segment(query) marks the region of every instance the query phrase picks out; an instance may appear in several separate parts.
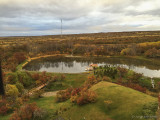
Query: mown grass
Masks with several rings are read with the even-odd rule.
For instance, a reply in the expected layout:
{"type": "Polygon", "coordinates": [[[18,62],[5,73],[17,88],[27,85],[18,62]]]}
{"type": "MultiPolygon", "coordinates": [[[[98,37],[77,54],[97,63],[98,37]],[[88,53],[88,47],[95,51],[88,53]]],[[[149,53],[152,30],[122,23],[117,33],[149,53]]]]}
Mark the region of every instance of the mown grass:
{"type": "Polygon", "coordinates": [[[142,113],[143,105],[147,104],[151,102],[157,102],[157,99],[153,97],[147,95],[143,93],[136,91],[132,89],[128,88],[118,85],[111,83],[105,82],[101,82],[91,88],[92,90],[96,91],[99,96],[100,96],[99,101],[95,104],[100,104],[96,106],[100,106],[101,110],[109,115],[112,119],[117,120],[128,120],[132,119],[132,116],[142,116],[142,113]],[[111,100],[113,103],[111,105],[107,106],[104,102],[106,100],[111,100]]]}
{"type": "MultiPolygon", "coordinates": [[[[93,86],[91,89],[92,90],[96,92],[98,96],[96,103],[87,104],[87,105],[80,106],[73,104],[69,100],[65,102],[57,103],[55,101],[55,97],[51,97],[41,98],[36,100],[32,100],[29,102],[35,102],[39,105],[38,106],[43,108],[49,111],[50,116],[49,114],[48,120],[55,117],[60,116],[64,118],[65,118],[65,120],[71,119],[72,120],[84,120],[82,119],[91,120],[137,120],[137,118],[132,118],[135,116],[142,116],[143,114],[143,106],[150,103],[157,103],[157,99],[148,95],[145,94],[132,89],[121,86],[113,83],[105,82],[103,81],[93,86]],[[57,115],[54,113],[58,110],[62,112],[57,115]],[[113,102],[110,104],[106,104],[105,101],[109,101],[108,100],[113,102]]],[[[143,119],[144,118],[140,119],[143,120],[143,119]]]]}
{"type": "MultiPolygon", "coordinates": [[[[80,74],[62,74],[67,78],[64,78],[66,79],[62,81],[58,81],[50,83],[50,85],[44,89],[47,91],[53,91],[65,89],[69,87],[73,87],[73,88],[82,86],[85,81],[85,79],[86,81],[89,74],[87,73],[82,73],[80,74]]],[[[56,76],[60,77],[60,75],[63,75],[59,73],[48,73],[52,75],[52,76],[56,76]]]]}
{"type": "Polygon", "coordinates": [[[9,119],[11,115],[11,114],[7,115],[3,115],[5,116],[0,115],[0,120],[9,120],[9,119]]]}

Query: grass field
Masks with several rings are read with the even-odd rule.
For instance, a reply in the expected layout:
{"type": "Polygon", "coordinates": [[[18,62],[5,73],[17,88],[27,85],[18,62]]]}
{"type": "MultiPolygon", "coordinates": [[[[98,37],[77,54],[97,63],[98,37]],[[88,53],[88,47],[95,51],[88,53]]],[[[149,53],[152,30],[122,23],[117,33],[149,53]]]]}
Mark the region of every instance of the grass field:
{"type": "MultiPolygon", "coordinates": [[[[79,87],[83,84],[86,79],[87,81],[87,78],[89,74],[90,73],[83,73],[79,74],[62,74],[66,76],[64,77],[66,77],[64,81],[61,81],[53,82],[48,86],[45,88],[45,91],[53,91],[65,89],[69,87],[75,87],[73,88],[78,87],[79,87]]],[[[63,75],[59,73],[48,73],[54,76],[56,75],[57,76],[63,75]]]]}
{"type": "Polygon", "coordinates": [[[69,119],[74,120],[84,120],[82,119],[91,120],[136,120],[138,119],[133,117],[138,116],[142,116],[143,114],[143,106],[152,103],[156,103],[157,99],[155,98],[140,92],[136,91],[132,89],[128,88],[115,84],[107,82],[100,82],[92,87],[91,90],[94,90],[98,95],[98,99],[96,103],[88,104],[83,106],[79,106],[71,103],[70,100],[66,101],[67,102],[57,103],[55,101],[55,97],[51,97],[41,98],[36,100],[34,99],[29,102],[35,102],[39,105],[38,106],[43,108],[49,111],[49,115],[48,120],[55,117],[60,116],[66,119],[67,120],[69,119]],[[110,104],[106,104],[105,100],[106,101],[108,101],[108,100],[113,102],[110,104]],[[57,110],[59,111],[59,115],[54,115],[57,110]]]}

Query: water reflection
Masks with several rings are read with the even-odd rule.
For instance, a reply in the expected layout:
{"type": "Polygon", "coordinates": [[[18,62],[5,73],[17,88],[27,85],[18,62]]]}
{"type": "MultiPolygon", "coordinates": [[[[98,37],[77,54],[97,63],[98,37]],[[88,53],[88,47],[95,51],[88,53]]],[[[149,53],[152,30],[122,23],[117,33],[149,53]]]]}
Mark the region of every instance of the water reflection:
{"type": "Polygon", "coordinates": [[[160,63],[158,63],[154,61],[147,61],[128,58],[114,58],[96,57],[67,57],[57,56],[59,57],[54,57],[44,58],[30,62],[24,69],[32,71],[44,71],[51,72],[70,73],[78,73],[85,72],[85,68],[87,68],[92,63],[100,65],[108,65],[119,66],[127,68],[133,70],[138,73],[142,73],[146,76],[151,77],[160,77],[160,63]]]}

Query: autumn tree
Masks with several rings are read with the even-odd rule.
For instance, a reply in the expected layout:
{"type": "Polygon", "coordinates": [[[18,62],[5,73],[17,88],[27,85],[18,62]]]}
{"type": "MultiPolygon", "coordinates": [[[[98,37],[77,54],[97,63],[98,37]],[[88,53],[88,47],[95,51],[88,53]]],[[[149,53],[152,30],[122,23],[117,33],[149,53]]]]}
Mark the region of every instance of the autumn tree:
{"type": "Polygon", "coordinates": [[[15,55],[14,56],[18,63],[19,64],[25,60],[26,58],[24,53],[22,52],[17,52],[13,54],[15,55]]]}

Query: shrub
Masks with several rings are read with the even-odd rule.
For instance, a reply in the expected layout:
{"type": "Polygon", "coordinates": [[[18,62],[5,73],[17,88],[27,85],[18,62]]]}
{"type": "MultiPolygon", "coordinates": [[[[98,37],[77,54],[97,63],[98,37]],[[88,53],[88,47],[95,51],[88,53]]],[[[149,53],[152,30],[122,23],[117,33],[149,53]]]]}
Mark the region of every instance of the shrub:
{"type": "Polygon", "coordinates": [[[34,116],[33,120],[45,120],[45,119],[47,116],[47,111],[46,111],[42,109],[36,109],[34,112],[34,116]]]}
{"type": "Polygon", "coordinates": [[[36,104],[37,103],[29,103],[31,104],[27,104],[23,106],[15,111],[14,112],[11,117],[10,120],[36,120],[34,119],[39,120],[43,120],[46,116],[46,112],[42,110],[39,108],[38,107],[36,104]]]}
{"type": "Polygon", "coordinates": [[[10,100],[14,100],[18,97],[19,93],[19,92],[16,86],[15,85],[7,84],[6,87],[6,96],[10,98],[10,100]]]}
{"type": "Polygon", "coordinates": [[[134,83],[138,83],[139,81],[142,76],[143,75],[139,73],[135,73],[135,72],[130,76],[128,77],[129,81],[134,83]]]}
{"type": "Polygon", "coordinates": [[[156,87],[160,92],[160,83],[159,81],[156,85],[156,87]]]}
{"type": "Polygon", "coordinates": [[[123,82],[123,78],[119,77],[121,78],[117,78],[116,81],[118,84],[122,84],[123,82]]]}
{"type": "Polygon", "coordinates": [[[156,102],[154,103],[149,103],[143,106],[143,108],[142,112],[143,116],[155,116],[156,114],[158,103],[156,102]]]}
{"type": "Polygon", "coordinates": [[[117,66],[118,73],[120,77],[123,77],[127,74],[128,70],[126,68],[118,67],[117,66]]]}
{"type": "Polygon", "coordinates": [[[71,92],[71,97],[70,98],[71,102],[76,103],[79,105],[87,104],[88,103],[95,102],[96,100],[97,95],[96,94],[94,91],[89,91],[87,87],[82,87],[84,88],[77,88],[73,89],[72,94],[71,92]]]}
{"type": "Polygon", "coordinates": [[[65,80],[66,76],[62,74],[60,77],[60,80],[63,81],[65,80]]]}
{"type": "Polygon", "coordinates": [[[44,92],[44,90],[39,90],[35,92],[34,92],[32,96],[33,98],[37,99],[41,97],[41,96],[44,92]]]}
{"type": "Polygon", "coordinates": [[[56,81],[54,82],[58,81],[58,76],[54,76],[53,79],[53,81],[56,81]]]}
{"type": "Polygon", "coordinates": [[[127,87],[129,87],[144,93],[146,93],[146,88],[145,87],[141,87],[140,85],[132,83],[128,84],[127,87]]]}
{"type": "Polygon", "coordinates": [[[56,96],[56,100],[57,102],[61,102],[69,99],[72,100],[70,101],[79,105],[81,105],[89,103],[95,102],[97,97],[96,93],[93,91],[89,91],[87,87],[82,87],[84,88],[70,88],[66,90],[59,91],[56,96]]]}
{"type": "Polygon", "coordinates": [[[157,48],[153,48],[148,50],[144,53],[146,57],[155,58],[156,57],[160,57],[159,50],[155,49],[157,48]]]}
{"type": "Polygon", "coordinates": [[[83,89],[80,88],[74,88],[71,93],[71,96],[79,95],[81,90],[83,89]]]}
{"type": "Polygon", "coordinates": [[[106,76],[105,76],[101,79],[104,81],[112,82],[111,78],[106,76]]]}
{"type": "Polygon", "coordinates": [[[49,74],[48,76],[45,71],[41,73],[35,73],[31,75],[32,79],[34,79],[35,80],[37,85],[40,85],[52,80],[52,78],[49,74]]]}
{"type": "Polygon", "coordinates": [[[70,99],[72,103],[76,103],[79,96],[77,95],[74,95],[73,97],[72,95],[70,99]]]}
{"type": "Polygon", "coordinates": [[[123,55],[135,55],[136,53],[135,49],[131,48],[126,48],[122,50],[120,54],[123,55]]]}
{"type": "Polygon", "coordinates": [[[18,81],[15,74],[12,74],[8,76],[7,82],[10,84],[16,84],[17,80],[18,81]]]}
{"type": "Polygon", "coordinates": [[[91,76],[88,76],[88,80],[86,80],[84,85],[90,87],[95,84],[99,82],[101,80],[97,78],[96,79],[94,75],[91,76]]]}
{"type": "Polygon", "coordinates": [[[24,89],[24,86],[19,82],[16,83],[17,90],[18,88],[19,93],[23,93],[24,89]]]}
{"type": "Polygon", "coordinates": [[[98,78],[99,77],[107,76],[114,79],[116,77],[117,73],[117,68],[115,67],[107,66],[103,66],[105,67],[99,66],[101,67],[95,68],[94,72],[94,76],[95,74],[98,78]]]}
{"type": "Polygon", "coordinates": [[[65,101],[70,98],[70,94],[72,93],[67,90],[63,90],[59,91],[56,95],[56,100],[57,102],[61,102],[65,101]]]}
{"type": "Polygon", "coordinates": [[[34,73],[33,75],[32,73],[32,77],[34,80],[38,80],[39,78],[40,77],[38,73],[34,73]]]}
{"type": "Polygon", "coordinates": [[[0,100],[0,115],[4,115],[7,114],[7,113],[9,109],[7,105],[7,101],[5,100],[0,100]]]}
{"type": "Polygon", "coordinates": [[[78,105],[83,105],[89,103],[95,102],[97,97],[96,93],[93,91],[88,91],[90,90],[85,91],[84,89],[84,91],[82,90],[79,96],[79,98],[78,96],[76,101],[78,105]]]}
{"type": "Polygon", "coordinates": [[[25,88],[30,87],[32,85],[33,85],[34,82],[30,74],[27,73],[29,72],[19,72],[18,75],[19,80],[23,85],[25,88]]]}
{"type": "Polygon", "coordinates": [[[15,54],[13,55],[16,60],[17,60],[18,64],[19,64],[25,60],[26,58],[24,53],[22,52],[15,52],[17,53],[13,53],[15,54]]]}

